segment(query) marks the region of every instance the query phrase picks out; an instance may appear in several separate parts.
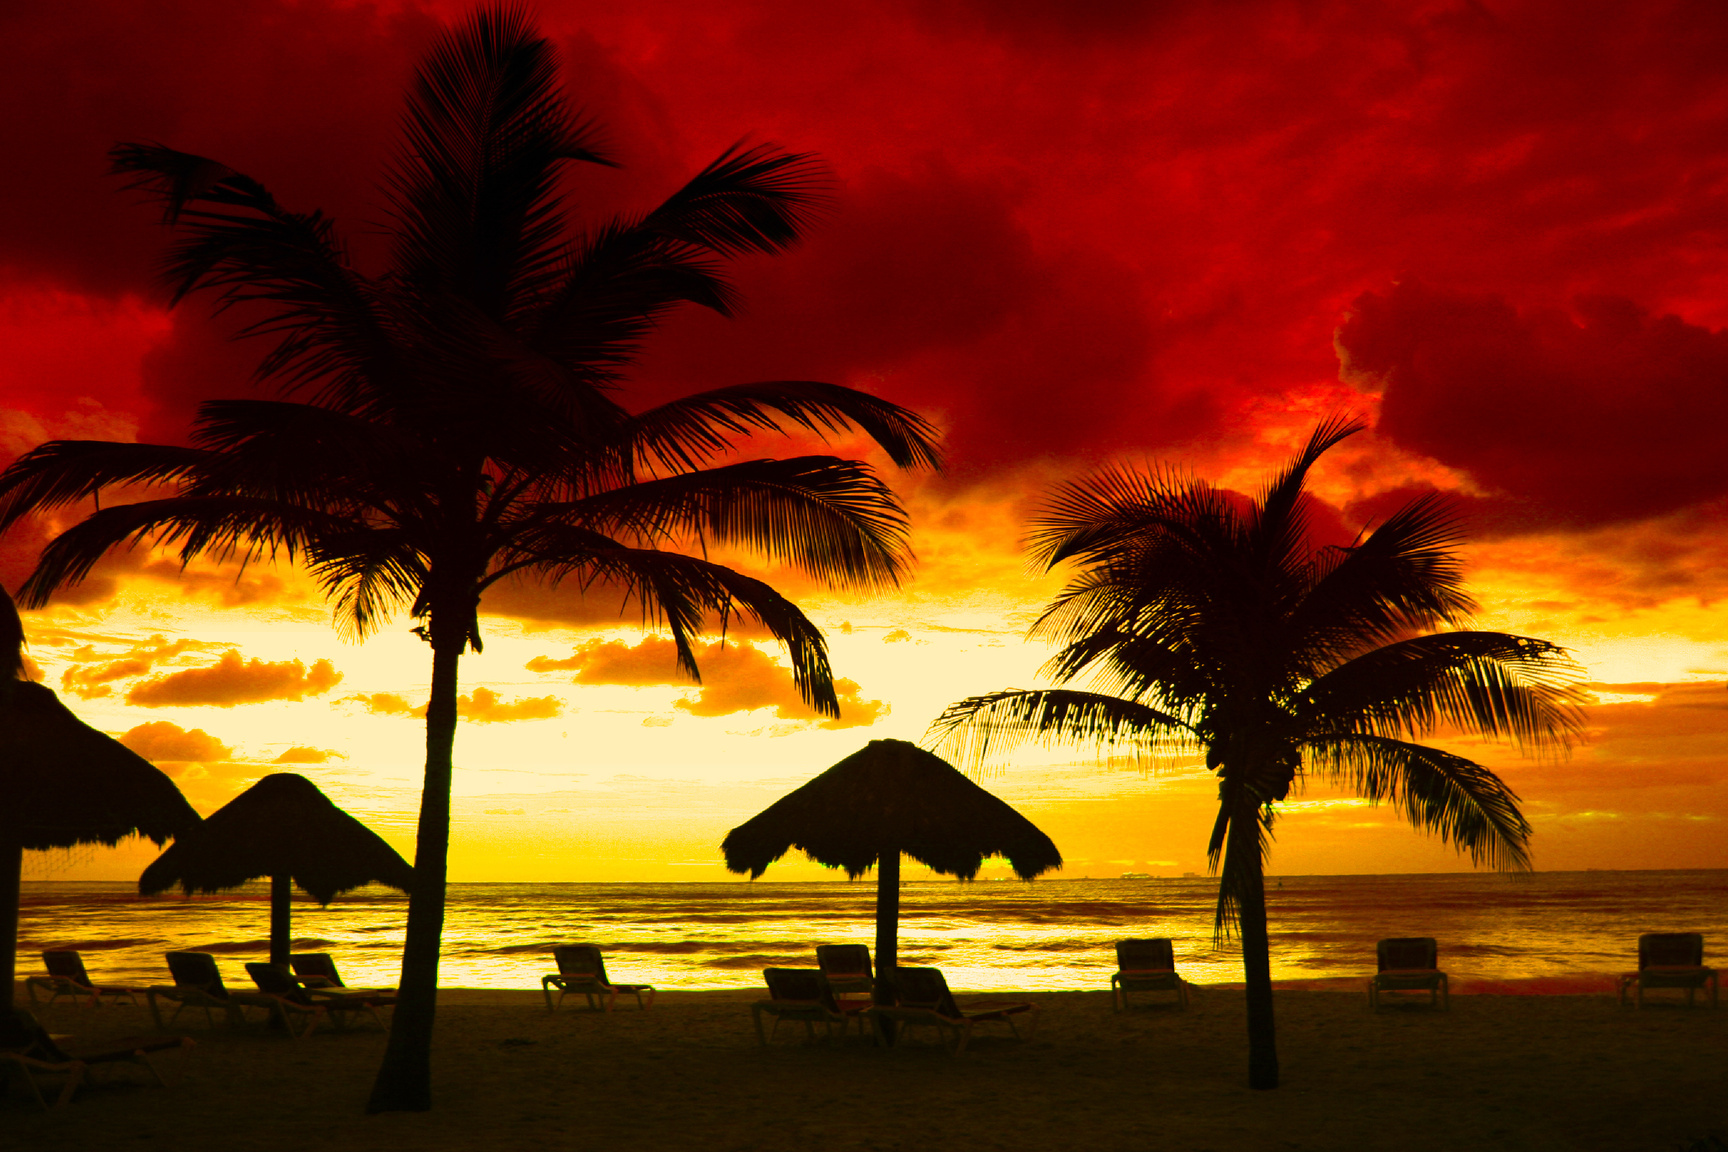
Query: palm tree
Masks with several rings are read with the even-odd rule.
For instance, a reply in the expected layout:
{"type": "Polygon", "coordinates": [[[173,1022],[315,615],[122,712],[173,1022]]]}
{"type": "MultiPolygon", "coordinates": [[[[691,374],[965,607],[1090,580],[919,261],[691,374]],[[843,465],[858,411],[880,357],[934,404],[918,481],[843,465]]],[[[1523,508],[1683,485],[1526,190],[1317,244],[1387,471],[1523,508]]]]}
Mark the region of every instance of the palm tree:
{"type": "Polygon", "coordinates": [[[1456,525],[1435,496],[1415,500],[1349,547],[1314,547],[1307,538],[1303,482],[1321,453],[1363,427],[1334,418],[1315,430],[1302,452],[1249,506],[1196,479],[1118,468],[1062,486],[1031,527],[1032,561],[1047,570],[1071,561],[1081,569],[1035,623],[1030,634],[1062,644],[1044,671],[1060,688],[998,691],[952,704],[932,726],[932,740],[973,763],[1029,739],[1155,750],[1199,750],[1218,777],[1220,806],[1207,849],[1214,871],[1223,857],[1216,926],[1219,939],[1239,929],[1247,987],[1251,1088],[1278,1085],[1263,872],[1277,805],[1308,774],[1352,789],[1372,802],[1392,801],[1412,824],[1495,867],[1527,869],[1530,829],[1511,790],[1489,770],[1460,755],[1412,742],[1442,725],[1535,750],[1566,747],[1577,730],[1576,667],[1564,651],[1549,642],[1493,632],[1434,629],[1462,624],[1474,605],[1463,586],[1456,525]],[[1085,674],[1093,691],[1065,687],[1085,674]]]}
{"type": "Polygon", "coordinates": [[[283,209],[258,181],[211,160],[144,143],[117,146],[113,166],[156,199],[184,236],[164,269],[175,302],[201,288],[248,313],[247,333],[274,339],[257,375],[279,386],[279,398],[212,401],[201,406],[189,447],[66,441],[42,444],[0,476],[0,530],[30,512],[84,500],[116,486],[143,486],[146,499],[101,507],[48,545],[22,593],[33,606],[85,575],[109,548],[151,540],[191,558],[303,561],[321,581],[345,633],[361,639],[406,606],[432,650],[425,775],[398,1010],[369,1110],[430,1108],[429,1064],[444,897],[459,656],[482,645],[477,611],[485,590],[509,577],[619,590],[670,631],[684,671],[697,675],[692,640],[705,626],[748,615],[786,645],[797,685],[816,711],[838,714],[823,634],[770,585],[705,558],[709,545],[740,545],[845,587],[893,584],[909,562],[902,508],[868,464],[824,455],[742,460],[734,443],[750,433],[863,431],[900,467],[937,466],[934,432],[918,415],[851,389],[806,381],[729,386],[632,413],[615,396],[643,338],[666,311],[686,302],[729,314],[735,299],[722,267],[733,256],[781,251],[798,240],[823,198],[816,160],[769,146],[730,149],[654,210],[580,231],[568,226],[557,180],[563,162],[609,163],[560,95],[552,50],[516,9],[487,9],[442,37],[424,60],[409,94],[402,147],[387,178],[389,265],[374,276],[353,266],[327,217],[283,209]]]}

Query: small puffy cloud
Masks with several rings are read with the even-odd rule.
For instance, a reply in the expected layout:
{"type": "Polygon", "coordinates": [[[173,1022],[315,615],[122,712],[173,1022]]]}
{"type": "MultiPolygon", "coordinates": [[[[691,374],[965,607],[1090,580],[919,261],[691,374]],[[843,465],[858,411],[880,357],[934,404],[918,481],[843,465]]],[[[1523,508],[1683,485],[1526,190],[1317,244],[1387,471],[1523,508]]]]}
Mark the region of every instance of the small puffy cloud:
{"type": "Polygon", "coordinates": [[[309,670],[301,661],[264,662],[258,659],[244,660],[237,649],[229,649],[214,665],[167,674],[134,685],[127,694],[127,703],[148,707],[203,705],[225,707],[276,700],[300,700],[329,691],[344,678],[326,658],[316,661],[309,670]]]}
{"type": "Polygon", "coordinates": [[[278,764],[323,764],[334,758],[346,758],[344,754],[333,750],[321,749],[305,746],[292,746],[279,755],[271,762],[278,764]]]}
{"type": "Polygon", "coordinates": [[[227,761],[234,756],[231,748],[202,729],[187,730],[169,721],[156,721],[137,725],[119,737],[121,744],[151,762],[190,762],[206,764],[227,761]]]}
{"type": "Polygon", "coordinates": [[[61,688],[86,700],[110,695],[112,682],[146,675],[159,664],[177,657],[189,650],[206,646],[186,638],[169,642],[159,635],[155,635],[119,654],[100,655],[94,646],[85,643],[69,655],[74,664],[62,673],[61,688]]]}
{"type": "MultiPolygon", "coordinates": [[[[494,690],[479,686],[470,694],[459,695],[457,703],[458,718],[483,723],[505,722],[556,718],[563,713],[563,702],[554,696],[520,698],[515,700],[502,700],[494,690]]],[[[405,716],[424,719],[427,708],[426,704],[414,705],[401,695],[392,693],[375,693],[346,696],[341,703],[357,703],[373,714],[405,716]]]]}
{"type": "MultiPolygon", "coordinates": [[[[856,681],[837,677],[834,687],[842,709],[840,718],[821,717],[802,701],[790,670],[750,643],[714,642],[694,647],[702,678],[699,690],[676,701],[674,706],[694,716],[713,717],[771,707],[781,720],[818,721],[823,728],[842,728],[872,724],[888,711],[880,700],[865,700],[856,681]]],[[[573,671],[575,683],[641,687],[690,685],[690,678],[677,667],[675,644],[664,637],[648,636],[634,646],[620,641],[588,641],[567,658],[537,657],[527,665],[533,671],[573,671]]]]}
{"type": "Polygon", "coordinates": [[[356,703],[371,713],[381,715],[396,715],[424,717],[426,707],[412,705],[405,697],[395,693],[372,693],[370,694],[356,694],[342,698],[338,703],[356,703]]]}
{"type": "Polygon", "coordinates": [[[521,698],[513,701],[502,701],[496,693],[486,687],[477,687],[472,694],[458,697],[458,714],[460,718],[484,723],[547,719],[554,718],[562,713],[564,703],[555,696],[521,698]]]}
{"type": "Polygon", "coordinates": [[[905,628],[897,628],[886,634],[883,638],[884,643],[894,643],[907,642],[912,638],[910,634],[905,628]]]}

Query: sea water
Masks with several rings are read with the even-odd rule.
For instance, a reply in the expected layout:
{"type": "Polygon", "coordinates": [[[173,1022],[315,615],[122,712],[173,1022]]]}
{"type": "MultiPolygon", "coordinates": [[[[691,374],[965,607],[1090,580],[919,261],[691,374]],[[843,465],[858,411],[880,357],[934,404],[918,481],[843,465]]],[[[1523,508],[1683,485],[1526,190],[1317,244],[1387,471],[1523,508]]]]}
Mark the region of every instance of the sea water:
{"type": "MultiPolygon", "coordinates": [[[[1391,936],[1434,936],[1456,991],[1599,991],[1611,986],[1612,974],[1634,967],[1637,936],[1652,931],[1704,932],[1707,962],[1728,960],[1728,870],[1269,877],[1267,885],[1273,979],[1301,986],[1353,986],[1374,967],[1374,941],[1391,936]]],[[[451,884],[444,932],[440,983],[449,986],[532,990],[552,967],[550,950],[563,943],[593,943],[604,949],[612,978],[674,989],[753,988],[764,966],[813,966],[816,943],[874,943],[875,883],[867,878],[856,882],[451,884]]],[[[1216,878],[906,883],[901,891],[899,962],[942,967],[951,986],[969,991],[1103,989],[1115,967],[1113,942],[1126,937],[1170,937],[1182,975],[1201,985],[1241,981],[1240,950],[1215,940],[1216,878]]],[[[98,981],[160,983],[168,980],[162,953],[176,949],[215,953],[230,982],[249,987],[241,963],[267,957],[268,885],[258,884],[221,895],[140,897],[124,883],[25,882],[21,909],[19,973],[36,972],[43,948],[75,948],[98,981]]],[[[294,951],[331,951],[349,985],[396,984],[408,902],[400,893],[369,887],[322,907],[298,893],[293,910],[294,951]]]]}

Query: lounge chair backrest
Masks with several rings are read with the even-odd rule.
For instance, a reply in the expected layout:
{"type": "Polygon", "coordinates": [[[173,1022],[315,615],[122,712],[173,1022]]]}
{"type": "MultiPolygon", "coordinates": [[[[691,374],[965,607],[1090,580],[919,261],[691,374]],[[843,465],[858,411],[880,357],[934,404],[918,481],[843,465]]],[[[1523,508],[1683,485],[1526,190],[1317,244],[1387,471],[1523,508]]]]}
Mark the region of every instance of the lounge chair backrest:
{"type": "Polygon", "coordinates": [[[818,945],[816,950],[819,969],[826,978],[831,988],[838,991],[872,991],[874,983],[874,975],[868,946],[860,944],[842,944],[838,945],[818,945]]]}
{"type": "Polygon", "coordinates": [[[554,948],[554,954],[561,976],[593,977],[603,984],[609,984],[600,950],[593,945],[571,945],[554,948]]]}
{"type": "Polygon", "coordinates": [[[215,959],[211,954],[195,952],[170,952],[165,955],[175,986],[199,988],[215,998],[226,998],[228,994],[216,965],[215,959]]]}
{"type": "Polygon", "coordinates": [[[1391,938],[1378,941],[1376,951],[1379,971],[1396,970],[1431,970],[1437,968],[1437,942],[1435,938],[1424,937],[1420,938],[1391,938]]]}
{"type": "Polygon", "coordinates": [[[838,1007],[821,969],[803,969],[772,967],[763,970],[764,979],[771,999],[779,1001],[819,1003],[832,1010],[838,1011],[838,1007]]]}
{"type": "Polygon", "coordinates": [[[894,987],[900,1006],[932,1009],[940,1015],[959,1019],[961,1014],[941,971],[932,967],[896,967],[894,971],[894,987]]]}
{"type": "Polygon", "coordinates": [[[90,988],[92,984],[79,953],[71,950],[49,950],[42,953],[44,963],[50,975],[71,980],[80,987],[90,988]]]}
{"type": "Polygon", "coordinates": [[[1118,966],[1122,971],[1174,971],[1174,965],[1172,941],[1166,938],[1150,939],[1130,939],[1118,941],[1116,947],[1118,966]]]}
{"type": "Polygon", "coordinates": [[[260,990],[269,995],[277,996],[298,1004],[310,1004],[311,1000],[306,991],[285,972],[274,964],[259,962],[245,963],[245,970],[260,990]]]}
{"type": "Polygon", "coordinates": [[[320,977],[337,987],[345,987],[339,976],[331,955],[327,953],[314,953],[310,954],[291,954],[289,958],[290,967],[296,976],[305,977],[320,977]]]}
{"type": "Polygon", "coordinates": [[[1701,933],[1660,933],[1640,935],[1639,940],[1639,968],[1656,967],[1698,967],[1703,965],[1703,937],[1701,933]]]}

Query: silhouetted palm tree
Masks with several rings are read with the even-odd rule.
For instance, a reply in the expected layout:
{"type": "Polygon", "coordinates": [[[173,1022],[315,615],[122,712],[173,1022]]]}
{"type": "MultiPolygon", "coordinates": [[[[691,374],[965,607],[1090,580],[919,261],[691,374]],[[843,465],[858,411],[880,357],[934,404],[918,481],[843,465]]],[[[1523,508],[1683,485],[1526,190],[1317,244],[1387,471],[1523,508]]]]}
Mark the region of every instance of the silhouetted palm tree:
{"type": "Polygon", "coordinates": [[[1411,741],[1442,725],[1535,749],[1565,746],[1577,729],[1573,661],[1552,643],[1497,632],[1432,630],[1461,623],[1474,606],[1463,586],[1456,527],[1436,497],[1416,499],[1350,547],[1313,547],[1306,536],[1305,474],[1324,451],[1362,427],[1335,419],[1319,426],[1295,461],[1246,509],[1209,484],[1166,473],[1117,469],[1062,486],[1031,527],[1033,561],[1047,569],[1072,561],[1081,570],[1034,625],[1031,634],[1063,645],[1044,670],[1059,685],[1089,676],[1096,692],[1063,688],[1000,691],[954,703],[932,726],[933,741],[974,762],[1029,738],[1200,752],[1219,779],[1220,807],[1207,850],[1215,870],[1222,857],[1217,934],[1239,927],[1247,987],[1251,1088],[1273,1088],[1278,1082],[1262,870],[1277,804],[1306,773],[1398,805],[1411,823],[1497,867],[1527,868],[1530,830],[1512,793],[1491,771],[1461,756],[1411,741]]]}
{"type": "Polygon", "coordinates": [[[567,228],[557,175],[563,161],[608,163],[561,98],[552,51],[516,9],[488,9],[438,41],[409,92],[403,144],[388,178],[390,261],[382,275],[366,276],[350,263],[328,218],[284,210],[257,181],[211,160],[143,143],[117,146],[113,165],[157,199],[185,236],[165,268],[176,301],[201,288],[249,312],[248,333],[276,340],[258,372],[297,399],[207,402],[187,447],[53,441],[24,456],[0,480],[0,525],[122,485],[168,486],[172,495],[102,508],[51,542],[22,593],[32,605],[79,578],[112,546],[152,539],[192,557],[299,559],[321,579],[345,631],[361,638],[406,606],[433,650],[425,777],[398,1011],[370,1110],[429,1108],[429,1060],[445,883],[459,656],[482,642],[476,612],[485,589],[515,575],[620,589],[671,631],[683,669],[697,674],[691,639],[708,623],[746,613],[786,644],[802,696],[821,713],[838,714],[823,636],[797,607],[764,583],[704,558],[709,544],[744,545],[842,586],[891,584],[908,561],[902,508],[868,464],[826,456],[722,462],[750,432],[863,430],[900,466],[936,466],[933,430],[915,414],[851,389],[805,381],[730,386],[632,414],[612,395],[658,316],[685,302],[728,313],[735,297],[721,270],[727,258],[793,245],[823,197],[815,159],[768,146],[729,150],[653,211],[578,233],[567,228]]]}

